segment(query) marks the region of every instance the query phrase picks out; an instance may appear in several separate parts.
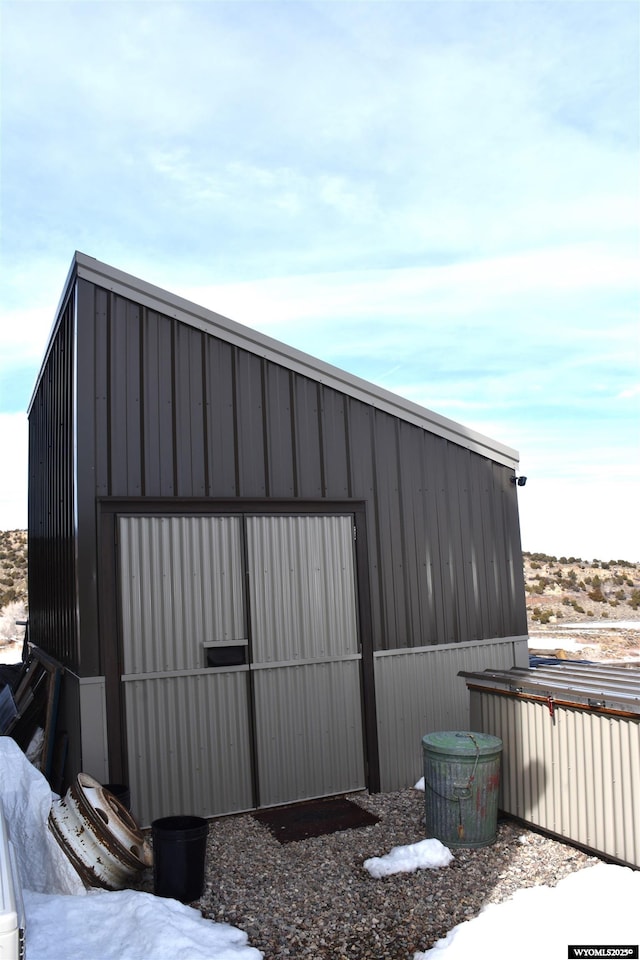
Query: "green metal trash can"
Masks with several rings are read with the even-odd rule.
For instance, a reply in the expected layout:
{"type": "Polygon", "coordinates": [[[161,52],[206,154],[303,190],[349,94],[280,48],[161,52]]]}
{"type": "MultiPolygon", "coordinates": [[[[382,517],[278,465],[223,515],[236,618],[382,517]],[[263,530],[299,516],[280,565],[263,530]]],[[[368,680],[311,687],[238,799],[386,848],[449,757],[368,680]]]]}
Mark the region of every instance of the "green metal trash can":
{"type": "Polygon", "coordinates": [[[422,738],[424,764],[426,836],[436,838],[449,847],[482,847],[494,842],[497,830],[497,817],[501,754],[503,745],[501,739],[487,734],[463,731],[445,731],[428,734],[422,738]]]}

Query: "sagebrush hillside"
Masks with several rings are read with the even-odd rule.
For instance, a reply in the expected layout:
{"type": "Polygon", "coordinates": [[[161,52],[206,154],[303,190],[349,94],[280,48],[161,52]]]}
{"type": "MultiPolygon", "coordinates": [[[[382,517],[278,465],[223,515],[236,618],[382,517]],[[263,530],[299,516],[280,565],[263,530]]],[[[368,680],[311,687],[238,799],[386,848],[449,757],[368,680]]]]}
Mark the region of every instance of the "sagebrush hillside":
{"type": "Polygon", "coordinates": [[[523,558],[527,610],[530,623],[537,624],[587,621],[592,618],[596,620],[640,620],[640,564],[621,560],[602,561],[598,560],[586,561],[579,558],[562,556],[558,558],[539,553],[524,553],[523,558]]]}
{"type": "Polygon", "coordinates": [[[12,602],[16,601],[23,602],[26,606],[27,598],[27,532],[23,530],[13,530],[9,531],[0,531],[0,610],[12,602]]]}

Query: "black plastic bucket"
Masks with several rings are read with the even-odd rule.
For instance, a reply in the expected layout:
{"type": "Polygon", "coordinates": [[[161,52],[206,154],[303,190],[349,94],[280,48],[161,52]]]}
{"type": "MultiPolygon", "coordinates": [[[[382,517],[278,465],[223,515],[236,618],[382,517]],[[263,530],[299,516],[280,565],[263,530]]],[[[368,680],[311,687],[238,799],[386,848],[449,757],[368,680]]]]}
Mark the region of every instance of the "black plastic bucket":
{"type": "Polygon", "coordinates": [[[204,870],[208,824],[205,819],[195,816],[173,816],[152,821],[154,893],[158,896],[176,899],[184,903],[190,903],[201,898],[204,886],[204,870]]]}

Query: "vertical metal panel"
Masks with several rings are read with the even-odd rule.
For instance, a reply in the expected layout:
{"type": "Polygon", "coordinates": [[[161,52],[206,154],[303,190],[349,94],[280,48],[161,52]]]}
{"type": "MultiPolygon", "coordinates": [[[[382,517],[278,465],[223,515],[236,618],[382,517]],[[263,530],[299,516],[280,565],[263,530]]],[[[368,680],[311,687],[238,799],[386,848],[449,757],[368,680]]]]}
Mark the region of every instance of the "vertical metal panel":
{"type": "Polygon", "coordinates": [[[264,497],[266,493],[266,473],[265,430],[263,392],[263,364],[259,357],[243,351],[235,351],[235,407],[237,418],[236,428],[238,467],[239,496],[250,497],[264,497]]]}
{"type": "Polygon", "coordinates": [[[124,669],[125,674],[198,669],[204,666],[203,642],[239,640],[246,638],[240,520],[236,517],[122,517],[119,522],[124,669]]]}
{"type": "Polygon", "coordinates": [[[207,337],[204,342],[205,362],[206,424],[207,485],[207,495],[214,497],[232,497],[237,495],[238,486],[237,469],[237,419],[235,408],[233,348],[215,338],[207,337]]]}
{"type": "Polygon", "coordinates": [[[95,398],[93,413],[94,449],[94,462],[90,464],[95,471],[95,491],[88,490],[86,495],[108,496],[110,491],[109,457],[110,443],[105,442],[109,436],[109,424],[110,390],[108,366],[105,361],[110,355],[110,347],[108,314],[109,294],[85,281],[78,281],[79,299],[79,315],[83,317],[82,330],[93,327],[93,356],[86,359],[85,372],[89,382],[82,392],[83,400],[90,394],[89,389],[91,373],[93,377],[93,391],[95,398]],[[97,361],[93,358],[104,358],[97,361]]]}
{"type": "Polygon", "coordinates": [[[257,670],[254,677],[257,722],[256,731],[260,804],[266,806],[365,788],[365,780],[362,741],[362,715],[360,701],[360,660],[339,661],[257,670]]]}
{"type": "Polygon", "coordinates": [[[29,410],[29,468],[28,513],[29,540],[28,561],[30,640],[71,670],[77,671],[79,665],[76,575],[75,470],[76,460],[74,418],[75,383],[75,300],[72,292],[61,312],[29,410]]]}
{"type": "Polygon", "coordinates": [[[109,435],[111,440],[109,465],[110,477],[109,493],[113,496],[140,496],[142,492],[142,444],[140,358],[140,327],[141,307],[133,302],[114,296],[110,298],[109,323],[110,342],[108,358],[117,358],[117,362],[111,364],[109,370],[109,435]]]}
{"type": "Polygon", "coordinates": [[[401,423],[396,434],[390,431],[382,415],[376,412],[374,420],[375,461],[377,465],[375,498],[377,523],[382,544],[379,548],[380,596],[384,606],[381,630],[375,641],[377,649],[391,649],[435,643],[460,642],[526,632],[526,621],[515,491],[505,470],[459,446],[401,423]]]}
{"type": "Polygon", "coordinates": [[[296,497],[322,498],[323,494],[322,483],[322,457],[318,392],[318,384],[304,377],[292,373],[292,390],[295,452],[296,497]]]}
{"type": "Polygon", "coordinates": [[[306,517],[248,517],[247,522],[247,552],[250,587],[252,666],[254,679],[259,801],[263,806],[364,787],[365,783],[361,696],[361,660],[357,631],[352,518],[336,516],[306,517]]]}
{"type": "Polygon", "coordinates": [[[183,814],[207,817],[253,808],[247,691],[247,674],[243,670],[129,680],[125,683],[130,785],[133,811],[145,826],[158,817],[183,814]]]}
{"type": "Polygon", "coordinates": [[[381,790],[394,790],[413,785],[420,777],[422,764],[421,739],[426,733],[441,730],[463,730],[469,728],[469,696],[465,681],[457,675],[460,670],[476,670],[499,665],[506,668],[516,665],[524,666],[528,661],[527,636],[490,641],[381,654],[374,656],[381,777],[381,790]]]}
{"type": "Polygon", "coordinates": [[[378,531],[376,520],[377,500],[375,486],[374,453],[374,434],[373,430],[374,410],[370,406],[349,398],[347,402],[347,418],[349,426],[349,467],[351,491],[353,496],[361,498],[365,504],[368,548],[368,575],[371,591],[370,595],[371,609],[371,641],[374,650],[382,647],[382,624],[381,585],[384,574],[381,561],[378,531]]]}
{"type": "Polygon", "coordinates": [[[403,647],[411,645],[405,598],[405,555],[402,531],[399,471],[400,467],[397,442],[398,421],[386,414],[376,411],[374,419],[375,427],[375,472],[376,510],[381,566],[384,575],[381,579],[382,628],[389,647],[403,647]]]}
{"type": "Polygon", "coordinates": [[[108,750],[105,682],[104,677],[81,678],[78,685],[82,747],[82,770],[102,783],[108,782],[108,750]]]}
{"type": "Polygon", "coordinates": [[[428,501],[423,466],[423,435],[419,432],[406,429],[407,425],[399,423],[399,441],[402,451],[402,467],[399,474],[400,519],[403,544],[406,560],[403,565],[404,601],[407,612],[407,637],[435,638],[439,635],[436,629],[433,578],[433,567],[430,553],[438,551],[437,527],[431,525],[428,516],[428,501]]]}
{"type": "Polygon", "coordinates": [[[292,434],[291,393],[290,372],[273,364],[264,364],[265,422],[267,441],[267,496],[272,497],[294,497],[294,446],[292,434]]]}
{"type": "Polygon", "coordinates": [[[336,391],[321,386],[320,390],[322,438],[322,476],[323,496],[331,498],[344,498],[350,496],[350,481],[348,465],[348,441],[346,419],[346,398],[336,391]]]}
{"type": "Polygon", "coordinates": [[[351,517],[330,516],[294,517],[265,517],[247,518],[247,547],[250,576],[250,598],[252,621],[252,663],[264,663],[339,657],[358,653],[358,642],[353,555],[353,521],[351,517]]]}
{"type": "MultiPolygon", "coordinates": [[[[143,488],[145,496],[173,496],[175,492],[175,429],[173,383],[173,322],[152,311],[145,310],[142,317],[143,405],[143,488]]],[[[105,434],[102,442],[110,446],[109,435],[105,434]]],[[[114,361],[119,362],[117,356],[114,361]]]]}
{"type": "Polygon", "coordinates": [[[250,808],[253,803],[247,669],[215,671],[205,668],[204,642],[240,640],[246,637],[240,519],[236,517],[121,517],[119,523],[125,702],[130,781],[134,806],[145,823],[156,817],[187,812],[208,816],[250,808]]]}
{"type": "Polygon", "coordinates": [[[176,491],[178,496],[204,496],[206,492],[203,364],[203,333],[183,324],[177,324],[176,328],[175,345],[175,377],[176,391],[175,395],[176,439],[176,491]]]}
{"type": "Polygon", "coordinates": [[[471,713],[476,729],[501,737],[504,743],[500,806],[507,812],[537,826],[611,857],[640,868],[640,825],[637,814],[637,799],[640,794],[640,719],[609,715],[585,709],[566,708],[556,704],[552,717],[546,703],[475,690],[471,690],[471,713]]]}

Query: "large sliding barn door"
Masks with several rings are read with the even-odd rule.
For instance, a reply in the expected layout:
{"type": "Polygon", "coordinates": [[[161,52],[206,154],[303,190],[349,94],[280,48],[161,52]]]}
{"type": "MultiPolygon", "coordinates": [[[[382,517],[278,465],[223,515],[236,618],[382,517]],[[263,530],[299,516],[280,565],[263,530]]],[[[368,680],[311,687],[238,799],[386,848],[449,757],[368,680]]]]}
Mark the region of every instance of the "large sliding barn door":
{"type": "Polygon", "coordinates": [[[247,553],[250,589],[252,669],[254,696],[259,803],[265,806],[361,788],[365,786],[360,681],[360,655],[357,626],[352,524],[351,517],[277,517],[250,517],[247,522],[247,553]]]}
{"type": "Polygon", "coordinates": [[[358,789],[365,785],[352,520],[349,516],[147,517],[121,517],[118,522],[123,651],[123,676],[129,779],[135,811],[145,825],[157,817],[181,813],[209,816],[358,789]]]}

